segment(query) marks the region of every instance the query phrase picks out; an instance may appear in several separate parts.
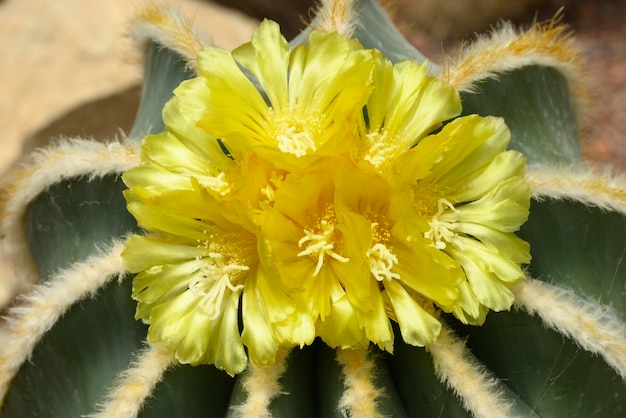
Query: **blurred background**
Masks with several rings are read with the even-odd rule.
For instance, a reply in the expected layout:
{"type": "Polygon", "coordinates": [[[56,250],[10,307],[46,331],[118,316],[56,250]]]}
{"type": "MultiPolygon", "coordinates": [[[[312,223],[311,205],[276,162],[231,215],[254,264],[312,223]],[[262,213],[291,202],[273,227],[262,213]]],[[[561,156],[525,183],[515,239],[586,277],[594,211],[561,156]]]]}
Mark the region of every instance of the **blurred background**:
{"type": "MultiPolygon", "coordinates": [[[[141,55],[128,36],[128,21],[148,0],[112,0],[102,1],[68,0],[0,0],[0,172],[4,172],[22,155],[60,136],[89,136],[105,138],[130,129],[139,100],[142,72],[141,55]]],[[[460,41],[487,30],[500,19],[507,19],[526,27],[535,19],[548,20],[563,6],[564,21],[576,32],[578,43],[588,58],[589,82],[592,88],[594,109],[589,126],[584,126],[584,153],[591,160],[610,163],[619,171],[626,170],[626,96],[626,2],[619,0],[586,1],[582,0],[388,0],[384,3],[405,36],[432,60],[437,62],[442,52],[453,53],[460,41]]],[[[248,40],[259,19],[268,17],[279,22],[288,40],[304,27],[303,21],[311,17],[313,0],[219,0],[214,2],[195,0],[175,0],[176,4],[221,46],[232,48],[248,40]]]]}

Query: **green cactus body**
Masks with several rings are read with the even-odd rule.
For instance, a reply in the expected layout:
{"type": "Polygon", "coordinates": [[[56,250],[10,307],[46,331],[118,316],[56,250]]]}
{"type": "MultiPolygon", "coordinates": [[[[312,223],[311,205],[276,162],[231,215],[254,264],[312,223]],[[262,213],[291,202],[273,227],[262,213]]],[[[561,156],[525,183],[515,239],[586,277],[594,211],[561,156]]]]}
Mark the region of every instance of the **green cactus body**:
{"type": "MultiPolygon", "coordinates": [[[[331,330],[299,348],[287,343],[275,350],[273,362],[249,361],[246,370],[229,374],[210,364],[180,364],[167,341],[147,340],[148,326],[136,320],[137,304],[130,296],[137,293],[121,254],[126,238],[143,232],[126,208],[131,200],[121,176],[139,165],[139,143],[144,136],[165,131],[161,111],[177,86],[198,72],[197,49],[176,36],[201,43],[193,31],[171,31],[186,24],[158,7],[143,16],[142,24],[161,34],[149,45],[143,99],[128,141],[103,144],[79,140],[58,145],[36,156],[32,165],[8,187],[4,205],[3,232],[14,240],[15,257],[23,261],[31,256],[41,281],[9,314],[9,327],[0,348],[1,417],[216,417],[220,416],[329,417],[423,417],[506,416],[587,417],[622,416],[626,410],[626,331],[625,322],[626,280],[626,181],[595,172],[581,161],[576,117],[583,111],[576,53],[555,22],[519,33],[504,25],[488,38],[481,38],[454,62],[445,62],[442,69],[430,64],[429,72],[459,92],[464,115],[502,116],[512,135],[509,148],[520,152],[527,158],[526,180],[533,193],[528,220],[516,234],[529,244],[533,260],[525,268],[526,278],[509,288],[515,297],[511,311],[489,312],[483,325],[465,325],[453,308],[435,308],[433,317],[443,325],[435,338],[422,344],[405,343],[407,324],[392,317],[393,349],[376,340],[368,347],[331,348],[322,339],[333,335],[331,330]]],[[[312,29],[322,29],[358,39],[365,48],[375,48],[396,64],[406,59],[425,61],[401,36],[374,0],[322,2],[319,15],[309,29],[292,41],[291,48],[304,43],[312,29]]],[[[333,260],[338,265],[348,259],[331,248],[318,257],[316,274],[333,260]]],[[[306,253],[320,238],[312,232],[301,239],[302,255],[306,253]]],[[[383,262],[373,275],[396,277],[394,270],[383,262]]],[[[239,329],[243,326],[242,304],[237,301],[239,329]]],[[[445,247],[442,238],[433,239],[433,246],[445,247]]],[[[231,364],[225,361],[217,365],[228,370],[231,364]]],[[[230,143],[218,142],[227,153],[230,143]]],[[[251,357],[257,347],[246,346],[251,357]]]]}

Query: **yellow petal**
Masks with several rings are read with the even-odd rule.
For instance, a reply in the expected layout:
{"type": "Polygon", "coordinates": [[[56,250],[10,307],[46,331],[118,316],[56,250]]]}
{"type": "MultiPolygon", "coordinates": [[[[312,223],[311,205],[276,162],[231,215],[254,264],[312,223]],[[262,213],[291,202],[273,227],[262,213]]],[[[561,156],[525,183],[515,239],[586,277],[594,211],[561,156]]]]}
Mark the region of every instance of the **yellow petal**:
{"type": "Polygon", "coordinates": [[[127,239],[124,250],[122,254],[125,266],[130,273],[138,273],[157,265],[162,265],[179,262],[187,260],[193,260],[204,255],[207,250],[197,246],[165,241],[159,238],[153,238],[136,235],[133,235],[127,239]]]}
{"type": "Polygon", "coordinates": [[[473,223],[462,222],[457,225],[455,231],[475,238],[483,243],[490,252],[497,253],[511,260],[517,264],[528,264],[530,261],[530,244],[520,238],[514,234],[506,232],[499,231],[484,225],[473,223]]]}
{"type": "Polygon", "coordinates": [[[495,188],[502,182],[512,177],[524,178],[526,159],[522,154],[515,151],[508,151],[497,155],[489,164],[467,175],[457,183],[448,186],[450,201],[459,202],[467,202],[479,199],[495,188]]]}
{"type": "Polygon", "coordinates": [[[368,283],[372,297],[370,304],[372,308],[367,311],[360,310],[358,306],[356,310],[359,323],[365,332],[367,338],[375,344],[382,350],[393,352],[393,346],[394,336],[390,321],[385,309],[384,301],[382,295],[379,290],[377,280],[369,279],[368,283]]]}
{"type": "Polygon", "coordinates": [[[243,344],[247,347],[249,356],[253,364],[262,365],[268,364],[274,362],[278,346],[273,335],[264,311],[265,306],[270,304],[271,302],[263,298],[255,289],[255,284],[253,280],[249,280],[243,293],[242,309],[243,329],[241,336],[243,344]]]}
{"type": "MultiPolygon", "coordinates": [[[[171,264],[154,266],[134,276],[133,283],[132,297],[139,302],[138,313],[140,309],[148,313],[155,304],[163,303],[181,294],[189,288],[189,284],[192,280],[201,278],[202,274],[199,269],[199,265],[195,260],[171,264]]],[[[149,320],[149,316],[141,315],[142,319],[149,320]]]]}
{"type": "MultiPolygon", "coordinates": [[[[170,213],[166,213],[154,207],[135,201],[130,201],[127,205],[128,211],[138,220],[138,224],[141,228],[152,231],[164,232],[180,239],[185,239],[194,241],[199,240],[203,241],[207,238],[205,233],[207,225],[198,220],[170,213]]],[[[131,193],[125,193],[128,200],[131,193]]]]}
{"type": "Polygon", "coordinates": [[[167,302],[156,306],[152,309],[150,317],[150,325],[148,333],[148,339],[153,342],[165,342],[171,349],[175,350],[177,359],[182,363],[191,364],[198,364],[207,349],[210,333],[211,321],[207,315],[199,313],[198,301],[188,290],[174,297],[167,302]]]}
{"type": "Polygon", "coordinates": [[[385,291],[388,295],[401,331],[403,340],[408,344],[416,346],[424,346],[433,342],[439,334],[441,327],[441,322],[426,312],[407,292],[398,282],[392,281],[385,284],[385,291]]]}
{"type": "Polygon", "coordinates": [[[254,76],[269,99],[269,105],[276,111],[286,110],[288,99],[288,80],[290,49],[289,45],[280,32],[279,24],[269,20],[263,20],[254,32],[250,43],[245,44],[233,51],[234,59],[254,76]]]}
{"type": "Polygon", "coordinates": [[[307,313],[309,312],[297,311],[283,321],[272,324],[272,328],[277,340],[281,345],[286,347],[297,346],[303,346],[312,344],[316,336],[315,325],[312,316],[307,313]]]}
{"type": "Polygon", "coordinates": [[[476,223],[484,225],[497,230],[505,232],[512,232],[517,231],[522,224],[526,221],[528,217],[531,191],[524,179],[517,177],[512,177],[500,183],[486,195],[478,200],[461,206],[457,209],[460,222],[476,223]]]}
{"type": "MultiPolygon", "coordinates": [[[[226,301],[223,315],[218,321],[214,321],[212,332],[213,337],[209,341],[207,353],[215,352],[215,358],[214,363],[217,368],[225,370],[228,374],[233,375],[241,373],[246,367],[247,363],[247,356],[242,343],[238,326],[238,303],[240,295],[232,292],[226,301]]],[[[207,355],[204,362],[211,359],[210,355],[207,355]]]]}
{"type": "Polygon", "coordinates": [[[380,54],[376,53],[377,62],[375,76],[375,88],[367,103],[367,108],[370,132],[384,132],[388,138],[394,138],[401,143],[401,149],[406,151],[426,135],[438,127],[441,123],[458,115],[461,111],[461,103],[459,95],[455,89],[435,78],[427,76],[428,63],[419,64],[414,61],[403,61],[393,65],[380,54]]]}
{"type": "Polygon", "coordinates": [[[207,94],[202,98],[202,103],[197,105],[206,108],[197,124],[213,137],[222,139],[229,149],[240,149],[265,142],[265,131],[264,126],[268,116],[268,107],[263,98],[252,82],[244,75],[232,56],[230,52],[216,48],[210,47],[201,52],[198,59],[201,69],[200,73],[203,81],[207,87],[207,94]]]}
{"type": "Polygon", "coordinates": [[[468,257],[472,257],[480,268],[486,272],[495,274],[498,279],[507,282],[511,282],[523,279],[525,276],[520,266],[520,263],[512,260],[507,253],[501,253],[496,250],[491,250],[483,243],[474,239],[465,237],[459,237],[458,244],[458,248],[462,250],[468,257]]]}
{"type": "Polygon", "coordinates": [[[123,174],[122,178],[125,185],[134,190],[141,189],[144,195],[158,195],[162,191],[165,184],[170,188],[180,190],[191,189],[192,185],[188,176],[174,173],[164,170],[156,165],[147,163],[129,170],[123,174]]]}
{"type": "Polygon", "coordinates": [[[427,145],[431,141],[442,143],[442,154],[440,160],[432,167],[431,174],[423,179],[427,182],[439,184],[445,186],[455,184],[477,169],[490,162],[496,155],[505,150],[511,137],[508,129],[501,118],[487,117],[480,117],[476,115],[471,115],[456,119],[444,126],[440,132],[426,138],[415,147],[427,145]]]}
{"type": "MultiPolygon", "coordinates": [[[[294,54],[290,63],[292,67],[289,80],[290,90],[290,105],[295,106],[305,106],[332,117],[335,115],[342,116],[335,119],[338,124],[345,115],[360,112],[369,95],[371,87],[371,75],[374,63],[371,51],[363,50],[361,45],[356,40],[343,37],[334,32],[314,31],[309,35],[309,44],[307,53],[294,54]]],[[[306,50],[305,46],[299,50],[306,50]]]]}
{"type": "Polygon", "coordinates": [[[476,325],[482,325],[485,321],[488,309],[478,301],[468,282],[464,281],[458,286],[459,294],[459,298],[450,306],[439,306],[446,312],[452,312],[455,317],[465,324],[476,325]]]}
{"type": "Polygon", "coordinates": [[[215,168],[210,165],[210,161],[205,159],[185,146],[178,138],[167,132],[165,133],[146,137],[143,142],[142,149],[142,153],[146,154],[151,162],[157,165],[162,169],[178,174],[185,175],[199,175],[204,176],[216,171],[215,168]],[[180,163],[181,160],[187,162],[183,167],[180,163]]]}
{"type": "MultiPolygon", "coordinates": [[[[178,95],[166,103],[163,110],[163,117],[167,132],[173,136],[203,163],[194,165],[197,174],[206,174],[206,170],[210,169],[222,171],[229,169],[233,164],[233,160],[226,155],[216,138],[212,137],[197,125],[205,109],[191,108],[200,106],[193,102],[198,99],[198,93],[190,87],[200,86],[205,94],[206,85],[200,79],[193,79],[183,83],[173,92],[178,95]]],[[[186,157],[194,158],[186,154],[177,161],[186,161],[186,157]]],[[[154,158],[151,152],[147,152],[150,159],[154,158]]]]}
{"type": "Polygon", "coordinates": [[[250,283],[250,287],[255,288],[256,296],[259,301],[263,301],[263,311],[270,323],[278,323],[284,321],[296,313],[296,302],[288,287],[283,284],[277,272],[269,272],[264,266],[260,266],[257,271],[253,281],[250,283]]]}
{"type": "Polygon", "coordinates": [[[515,297],[508,286],[499,279],[495,273],[490,272],[475,254],[468,255],[463,251],[451,248],[449,251],[461,264],[466,274],[470,286],[478,301],[490,309],[496,311],[509,310],[515,297]]]}
{"type": "Polygon", "coordinates": [[[399,260],[395,270],[400,274],[400,280],[407,286],[425,297],[442,305],[450,304],[456,299],[458,294],[456,288],[463,278],[457,262],[444,253],[431,246],[424,240],[417,241],[417,236],[409,242],[394,241],[394,251],[399,260]]]}
{"type": "Polygon", "coordinates": [[[333,348],[367,348],[369,344],[369,340],[359,325],[354,308],[344,293],[338,300],[332,302],[330,312],[326,319],[318,321],[316,325],[317,335],[329,346],[333,348]]]}

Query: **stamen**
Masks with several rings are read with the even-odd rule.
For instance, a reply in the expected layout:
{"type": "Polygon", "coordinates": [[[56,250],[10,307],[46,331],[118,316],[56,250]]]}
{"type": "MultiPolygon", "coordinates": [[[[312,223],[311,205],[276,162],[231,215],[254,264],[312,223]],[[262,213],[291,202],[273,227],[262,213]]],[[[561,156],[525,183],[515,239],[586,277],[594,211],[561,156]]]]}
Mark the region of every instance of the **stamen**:
{"type": "Polygon", "coordinates": [[[317,144],[316,139],[321,135],[319,117],[311,115],[289,113],[285,115],[275,116],[270,120],[268,130],[274,139],[279,150],[300,157],[317,150],[317,144]]]}
{"type": "Polygon", "coordinates": [[[381,214],[369,211],[364,215],[371,221],[372,244],[365,254],[369,261],[371,274],[380,282],[384,280],[400,279],[400,275],[391,271],[394,265],[398,264],[398,260],[396,256],[387,245],[390,237],[390,233],[385,221],[381,214]]]}
{"type": "Polygon", "coordinates": [[[277,171],[272,171],[269,182],[266,186],[261,189],[261,193],[267,197],[270,202],[275,200],[274,195],[275,190],[284,182],[285,176],[276,172],[277,171]]]}
{"type": "Polygon", "coordinates": [[[441,250],[445,249],[450,242],[453,241],[456,235],[454,230],[457,226],[456,222],[458,210],[455,209],[454,205],[444,198],[438,199],[438,210],[429,223],[431,229],[423,235],[425,238],[432,239],[435,247],[441,250]]]}
{"type": "Polygon", "coordinates": [[[298,243],[298,247],[302,247],[305,243],[310,242],[306,249],[298,253],[297,256],[304,256],[308,255],[317,256],[317,263],[313,275],[314,276],[318,275],[324,262],[324,258],[326,255],[340,262],[348,262],[349,258],[344,257],[333,251],[334,245],[334,227],[328,219],[322,219],[319,224],[322,233],[316,233],[308,229],[304,229],[305,236],[300,239],[298,243]]]}
{"type": "Polygon", "coordinates": [[[224,196],[229,193],[231,189],[230,185],[226,179],[226,175],[224,172],[220,172],[217,176],[208,177],[203,179],[202,183],[209,188],[222,196],[224,196]]]}
{"type": "Polygon", "coordinates": [[[310,133],[305,131],[299,131],[295,126],[289,126],[283,133],[278,135],[276,139],[278,148],[282,151],[296,155],[298,157],[305,155],[310,151],[316,151],[316,145],[310,133]]]}
{"type": "Polygon", "coordinates": [[[385,279],[389,280],[394,279],[400,279],[400,275],[391,271],[394,265],[399,263],[397,257],[382,243],[375,243],[366,253],[370,263],[370,271],[377,281],[381,282],[385,279]]]}
{"type": "Polygon", "coordinates": [[[366,135],[369,144],[369,148],[363,158],[368,161],[373,165],[378,168],[386,162],[389,161],[396,155],[399,148],[398,145],[399,141],[389,141],[388,138],[387,132],[372,132],[366,135]]]}
{"type": "Polygon", "coordinates": [[[224,297],[227,289],[234,293],[241,291],[245,285],[241,284],[235,284],[242,272],[249,270],[248,266],[238,263],[236,257],[228,256],[228,262],[222,253],[212,251],[205,257],[196,258],[201,265],[202,277],[192,280],[189,284],[189,289],[194,296],[202,299],[201,306],[207,313],[211,319],[216,319],[220,314],[224,297]]]}

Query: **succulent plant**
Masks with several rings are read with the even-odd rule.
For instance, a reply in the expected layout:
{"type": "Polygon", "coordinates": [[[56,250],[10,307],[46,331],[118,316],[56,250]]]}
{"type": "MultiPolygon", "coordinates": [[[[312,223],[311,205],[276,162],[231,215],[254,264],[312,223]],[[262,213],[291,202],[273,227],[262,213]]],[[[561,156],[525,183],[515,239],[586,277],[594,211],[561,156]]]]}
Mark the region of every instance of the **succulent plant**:
{"type": "Polygon", "coordinates": [[[153,6],[138,17],[135,34],[147,46],[146,74],[141,105],[132,132],[105,144],[78,138],[38,151],[4,190],[2,229],[21,279],[38,283],[10,309],[0,351],[0,393],[2,417],[193,417],[197,416],[292,417],[620,416],[626,409],[626,264],[626,181],[581,160],[578,120],[584,119],[588,98],[581,59],[559,18],[519,31],[504,23],[437,65],[429,62],[404,39],[375,0],[323,1],[308,28],[288,44],[273,21],[262,22],[250,42],[231,52],[212,46],[190,23],[167,7],[153,6]]]}

